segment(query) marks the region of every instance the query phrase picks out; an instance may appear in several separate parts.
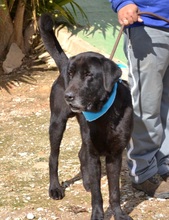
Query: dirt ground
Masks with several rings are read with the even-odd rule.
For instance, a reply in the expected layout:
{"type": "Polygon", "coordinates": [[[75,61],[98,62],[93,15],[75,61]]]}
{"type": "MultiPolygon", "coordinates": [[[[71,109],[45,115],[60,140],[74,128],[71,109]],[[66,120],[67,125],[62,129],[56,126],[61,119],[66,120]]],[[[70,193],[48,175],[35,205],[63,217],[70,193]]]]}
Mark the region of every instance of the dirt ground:
{"type": "MultiPolygon", "coordinates": [[[[1,105],[0,118],[0,215],[0,219],[5,220],[18,220],[27,219],[50,220],[85,220],[90,219],[91,210],[90,201],[90,194],[85,191],[80,180],[76,182],[66,189],[66,197],[62,200],[54,201],[48,197],[48,187],[49,183],[48,172],[48,159],[50,150],[48,136],[48,130],[50,113],[49,108],[49,96],[51,86],[58,74],[56,69],[48,69],[45,65],[37,68],[35,67],[28,70],[22,70],[16,74],[6,75],[1,74],[0,81],[0,101],[1,105]]],[[[144,193],[133,190],[131,184],[126,164],[126,155],[124,151],[124,157],[121,178],[121,204],[123,209],[135,220],[163,220],[169,219],[169,200],[148,198],[144,193]]],[[[59,174],[61,181],[69,180],[78,174],[79,170],[79,161],[77,155],[81,141],[79,134],[79,129],[75,119],[69,120],[61,147],[59,174]]],[[[114,219],[110,209],[108,201],[107,180],[105,175],[102,176],[102,191],[104,202],[105,216],[105,220],[114,219]]]]}

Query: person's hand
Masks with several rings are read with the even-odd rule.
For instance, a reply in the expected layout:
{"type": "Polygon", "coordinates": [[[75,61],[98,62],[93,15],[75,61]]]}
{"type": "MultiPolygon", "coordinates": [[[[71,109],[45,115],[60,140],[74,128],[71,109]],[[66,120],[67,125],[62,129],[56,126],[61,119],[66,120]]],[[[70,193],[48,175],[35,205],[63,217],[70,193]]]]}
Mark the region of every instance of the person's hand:
{"type": "Polygon", "coordinates": [[[129,4],[125,6],[118,11],[118,18],[119,22],[121,25],[125,25],[125,26],[133,24],[133,23],[138,21],[139,22],[143,22],[143,21],[139,15],[138,14],[139,11],[137,6],[134,4],[129,4]]]}

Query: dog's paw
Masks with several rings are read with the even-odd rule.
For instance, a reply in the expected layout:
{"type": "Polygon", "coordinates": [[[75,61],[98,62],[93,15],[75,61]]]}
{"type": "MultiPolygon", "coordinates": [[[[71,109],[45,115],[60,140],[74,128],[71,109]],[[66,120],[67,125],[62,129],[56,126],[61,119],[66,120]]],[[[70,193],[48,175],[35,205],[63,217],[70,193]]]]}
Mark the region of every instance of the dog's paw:
{"type": "Polygon", "coordinates": [[[93,208],[92,206],[92,211],[91,220],[104,220],[104,212],[103,208],[101,204],[97,204],[96,206],[95,204],[93,208]]]}
{"type": "Polygon", "coordinates": [[[91,216],[91,220],[104,220],[104,214],[102,213],[103,214],[99,213],[101,214],[96,213],[91,216]]]}
{"type": "Polygon", "coordinates": [[[133,220],[131,217],[123,213],[124,214],[116,215],[115,214],[114,219],[117,220],[133,220]]]}
{"type": "Polygon", "coordinates": [[[129,216],[126,216],[122,215],[124,216],[120,216],[117,218],[113,218],[116,220],[132,220],[134,219],[129,216]]]}
{"type": "Polygon", "coordinates": [[[59,200],[63,199],[63,198],[65,195],[65,189],[62,187],[56,187],[54,188],[49,188],[49,195],[51,198],[55,200],[59,200]]]}

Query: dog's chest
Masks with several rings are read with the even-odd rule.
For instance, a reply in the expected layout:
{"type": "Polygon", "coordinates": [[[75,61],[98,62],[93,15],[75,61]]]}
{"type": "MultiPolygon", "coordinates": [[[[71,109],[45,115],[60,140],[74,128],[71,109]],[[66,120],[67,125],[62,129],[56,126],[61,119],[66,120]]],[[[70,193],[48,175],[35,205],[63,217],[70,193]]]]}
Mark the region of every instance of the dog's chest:
{"type": "Polygon", "coordinates": [[[112,151],[113,151],[114,141],[116,141],[117,137],[118,136],[114,134],[116,133],[114,129],[115,129],[113,125],[111,127],[109,123],[104,125],[102,124],[98,125],[98,123],[90,123],[89,130],[90,128],[90,136],[93,146],[97,152],[101,155],[106,155],[112,151]]]}

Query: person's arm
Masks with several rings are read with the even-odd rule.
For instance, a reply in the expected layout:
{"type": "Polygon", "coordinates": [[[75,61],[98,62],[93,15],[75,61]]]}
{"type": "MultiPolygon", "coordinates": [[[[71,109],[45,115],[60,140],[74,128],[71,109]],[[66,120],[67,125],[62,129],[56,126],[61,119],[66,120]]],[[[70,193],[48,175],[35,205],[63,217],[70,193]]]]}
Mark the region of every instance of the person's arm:
{"type": "Polygon", "coordinates": [[[139,10],[136,4],[135,5],[132,1],[116,0],[110,0],[112,7],[115,12],[117,12],[118,16],[119,23],[122,25],[130,25],[134,23],[135,22],[144,22],[138,14],[139,10]]]}

